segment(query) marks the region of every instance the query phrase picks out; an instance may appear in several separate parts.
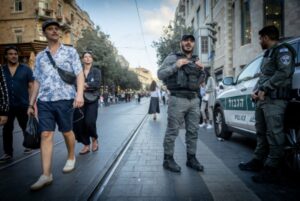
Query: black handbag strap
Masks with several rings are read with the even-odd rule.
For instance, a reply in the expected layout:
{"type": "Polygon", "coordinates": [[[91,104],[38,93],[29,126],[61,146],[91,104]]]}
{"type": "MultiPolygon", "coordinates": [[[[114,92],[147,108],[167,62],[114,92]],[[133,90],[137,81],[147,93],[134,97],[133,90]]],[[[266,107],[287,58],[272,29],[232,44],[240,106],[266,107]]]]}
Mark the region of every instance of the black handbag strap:
{"type": "Polygon", "coordinates": [[[46,53],[51,63],[55,69],[59,68],[57,67],[55,62],[50,52],[48,51],[46,51],[46,53]]]}

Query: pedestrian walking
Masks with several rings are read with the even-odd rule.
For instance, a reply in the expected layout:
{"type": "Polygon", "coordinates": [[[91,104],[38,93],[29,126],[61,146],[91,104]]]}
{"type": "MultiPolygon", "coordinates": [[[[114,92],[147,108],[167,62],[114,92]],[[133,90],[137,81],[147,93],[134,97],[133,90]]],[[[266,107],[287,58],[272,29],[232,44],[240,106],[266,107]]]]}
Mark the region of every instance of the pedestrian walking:
{"type": "Polygon", "coordinates": [[[7,87],[4,75],[2,66],[0,64],[0,126],[5,124],[7,121],[8,117],[9,105],[9,101],[7,87]]]}
{"type": "Polygon", "coordinates": [[[199,125],[201,128],[201,124],[205,123],[203,119],[203,116],[201,112],[201,107],[204,95],[205,95],[205,80],[200,83],[199,95],[198,93],[199,97],[198,95],[199,99],[199,103],[200,113],[199,125]]]}
{"type": "Polygon", "coordinates": [[[207,70],[205,70],[207,81],[206,81],[204,93],[202,98],[201,109],[200,109],[203,119],[203,123],[199,125],[202,129],[202,127],[206,127],[206,129],[211,129],[213,128],[212,124],[213,120],[213,108],[215,101],[215,92],[216,94],[215,87],[215,82],[213,78],[212,76],[211,78],[209,71],[207,70]]]}
{"type": "Polygon", "coordinates": [[[150,103],[149,107],[148,114],[153,114],[153,120],[156,120],[157,118],[157,112],[159,115],[160,111],[159,102],[161,94],[160,95],[160,91],[155,81],[153,80],[150,86],[150,103]]]}
{"type": "Polygon", "coordinates": [[[256,101],[255,116],[256,121],[255,124],[256,129],[257,143],[252,160],[246,163],[240,163],[238,167],[242,170],[253,171],[260,171],[258,175],[252,176],[252,181],[259,183],[271,183],[279,180],[279,169],[284,153],[285,136],[284,131],[284,113],[287,106],[292,80],[292,75],[294,71],[295,60],[294,59],[296,54],[294,49],[287,43],[279,44],[279,30],[274,26],[267,26],[259,31],[260,44],[263,50],[265,50],[261,68],[261,75],[252,94],[252,100],[256,101]]]}
{"type": "Polygon", "coordinates": [[[134,98],[137,104],[139,103],[138,98],[138,93],[136,92],[134,92],[134,98]]]}
{"type": "MultiPolygon", "coordinates": [[[[5,57],[8,63],[2,67],[7,85],[9,100],[9,109],[7,122],[3,128],[3,141],[4,155],[0,158],[0,162],[6,162],[12,159],[13,155],[13,139],[14,121],[16,117],[21,128],[24,136],[28,118],[27,111],[29,103],[29,94],[31,94],[34,79],[32,71],[29,67],[24,64],[19,63],[18,50],[16,46],[7,46],[5,49],[5,57]]],[[[32,150],[25,147],[24,154],[29,154],[32,150]]]]}
{"type": "Polygon", "coordinates": [[[84,101],[85,103],[83,107],[75,109],[74,116],[74,121],[73,128],[77,141],[84,145],[82,149],[79,154],[83,155],[90,152],[90,145],[92,140],[91,150],[94,152],[98,150],[98,137],[96,123],[97,118],[98,114],[98,100],[100,95],[101,75],[101,71],[93,65],[93,57],[92,52],[84,52],[82,56],[83,66],[83,70],[85,78],[84,91],[84,101]]]}
{"type": "Polygon", "coordinates": [[[170,93],[168,108],[168,122],[163,145],[164,147],[164,159],[163,166],[164,168],[174,172],[180,172],[181,168],[175,161],[173,156],[174,152],[174,144],[179,132],[180,125],[185,121],[186,129],[187,160],[186,165],[189,167],[198,171],[203,171],[203,167],[196,158],[196,150],[198,134],[198,124],[200,115],[199,100],[198,96],[200,83],[204,80],[205,76],[203,70],[204,66],[200,62],[198,57],[192,54],[195,44],[195,39],[193,35],[183,35],[180,42],[181,52],[177,53],[172,53],[165,58],[162,65],[158,71],[158,78],[164,81],[170,93]]]}
{"type": "Polygon", "coordinates": [[[53,20],[47,20],[42,25],[43,33],[48,42],[48,46],[36,56],[34,74],[35,80],[32,95],[30,99],[30,104],[28,110],[28,115],[34,115],[34,105],[37,98],[37,104],[39,124],[39,128],[41,132],[41,147],[42,169],[42,174],[36,182],[31,186],[31,190],[38,190],[51,183],[53,180],[51,169],[53,146],[53,137],[56,125],[58,123],[58,130],[63,133],[68,153],[67,160],[63,170],[64,174],[74,170],[76,161],[74,152],[75,138],[72,128],[73,124],[73,116],[74,108],[82,107],[84,101],[83,97],[84,77],[79,56],[76,50],[72,47],[66,46],[60,43],[60,24],[53,20]],[[68,84],[66,79],[70,80],[73,76],[69,75],[71,74],[76,75],[77,91],[75,89],[75,85],[68,82],[68,84]]]}
{"type": "Polygon", "coordinates": [[[166,94],[165,90],[161,90],[161,95],[163,103],[163,105],[166,105],[166,94]]]}
{"type": "Polygon", "coordinates": [[[141,96],[141,92],[138,92],[138,104],[140,104],[142,95],[141,96]]]}

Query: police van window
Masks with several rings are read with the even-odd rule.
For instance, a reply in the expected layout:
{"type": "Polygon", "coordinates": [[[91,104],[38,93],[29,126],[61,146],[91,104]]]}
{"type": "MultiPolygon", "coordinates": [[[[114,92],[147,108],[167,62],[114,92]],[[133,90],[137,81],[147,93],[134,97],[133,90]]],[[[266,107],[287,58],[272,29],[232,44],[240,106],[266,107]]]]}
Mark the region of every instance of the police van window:
{"type": "Polygon", "coordinates": [[[296,51],[297,55],[295,59],[296,61],[295,62],[296,66],[300,66],[300,50],[299,52],[300,48],[300,41],[299,41],[295,43],[293,43],[291,44],[295,51],[296,51]]]}
{"type": "Polygon", "coordinates": [[[246,66],[243,71],[242,71],[238,77],[237,82],[237,84],[241,83],[241,82],[249,80],[255,78],[258,74],[259,73],[261,64],[263,57],[259,57],[246,66]]]}

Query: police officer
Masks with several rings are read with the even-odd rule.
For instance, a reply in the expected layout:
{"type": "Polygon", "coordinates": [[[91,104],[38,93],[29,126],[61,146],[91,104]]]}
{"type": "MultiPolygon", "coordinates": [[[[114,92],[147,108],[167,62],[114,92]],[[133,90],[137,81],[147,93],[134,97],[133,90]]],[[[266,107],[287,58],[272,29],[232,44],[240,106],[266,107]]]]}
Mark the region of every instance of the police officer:
{"type": "Polygon", "coordinates": [[[267,26],[259,31],[260,38],[260,42],[262,49],[266,49],[262,63],[261,70],[261,75],[255,88],[252,94],[252,98],[256,103],[255,115],[256,121],[257,143],[253,159],[246,163],[240,163],[238,167],[242,170],[251,171],[261,171],[259,174],[252,177],[252,181],[259,183],[266,183],[278,181],[278,169],[284,153],[285,134],[284,133],[283,119],[285,110],[287,106],[292,80],[292,75],[294,71],[295,51],[290,45],[285,43],[281,44],[278,43],[279,37],[279,30],[274,26],[267,26]]]}
{"type": "Polygon", "coordinates": [[[181,52],[175,54],[173,53],[167,56],[163,62],[161,67],[158,71],[158,78],[164,81],[170,93],[168,109],[168,123],[163,145],[164,147],[164,159],[163,166],[164,168],[174,172],[180,172],[181,170],[180,166],[176,163],[173,157],[174,151],[174,144],[175,140],[178,135],[180,126],[185,119],[186,131],[187,157],[187,166],[198,171],[203,171],[203,167],[195,157],[198,133],[198,124],[200,116],[199,103],[198,95],[200,82],[205,79],[204,71],[203,70],[204,66],[200,62],[197,56],[192,55],[195,43],[195,39],[193,35],[183,35],[180,44],[181,48],[181,52]]]}

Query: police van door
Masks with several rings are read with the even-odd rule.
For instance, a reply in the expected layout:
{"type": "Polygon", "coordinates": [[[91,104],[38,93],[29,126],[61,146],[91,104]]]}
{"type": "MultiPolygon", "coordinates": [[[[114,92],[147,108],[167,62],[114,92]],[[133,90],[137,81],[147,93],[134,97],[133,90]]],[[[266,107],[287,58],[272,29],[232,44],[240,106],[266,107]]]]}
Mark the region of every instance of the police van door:
{"type": "Polygon", "coordinates": [[[247,65],[237,78],[236,85],[236,95],[231,97],[228,101],[230,107],[232,112],[230,116],[232,122],[231,125],[240,129],[250,131],[255,131],[253,122],[255,122],[254,114],[255,106],[251,99],[251,94],[256,83],[258,79],[260,68],[262,61],[262,56],[260,56],[247,65]]]}

